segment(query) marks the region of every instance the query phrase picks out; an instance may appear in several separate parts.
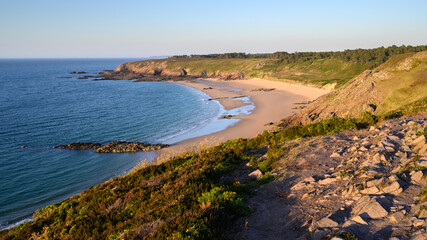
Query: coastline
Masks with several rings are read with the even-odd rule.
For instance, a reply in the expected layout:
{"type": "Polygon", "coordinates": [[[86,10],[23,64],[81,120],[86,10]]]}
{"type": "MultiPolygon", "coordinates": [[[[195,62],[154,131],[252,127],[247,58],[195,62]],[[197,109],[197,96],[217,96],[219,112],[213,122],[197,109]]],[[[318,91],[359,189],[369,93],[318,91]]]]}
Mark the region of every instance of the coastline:
{"type": "Polygon", "coordinates": [[[175,154],[185,151],[197,146],[201,143],[208,145],[214,145],[232,139],[254,137],[259,134],[274,127],[271,123],[276,122],[298,111],[296,103],[302,103],[311,101],[331,91],[313,87],[290,83],[260,79],[236,80],[223,80],[211,78],[206,79],[200,79],[180,81],[170,81],[175,83],[185,85],[201,91],[210,96],[212,100],[216,100],[228,111],[252,104],[255,104],[255,109],[248,115],[237,115],[230,118],[235,119],[239,119],[240,121],[224,130],[210,134],[177,142],[169,147],[155,152],[160,156],[164,154],[168,155],[175,154]],[[251,99],[249,103],[241,99],[242,97],[251,99]]]}

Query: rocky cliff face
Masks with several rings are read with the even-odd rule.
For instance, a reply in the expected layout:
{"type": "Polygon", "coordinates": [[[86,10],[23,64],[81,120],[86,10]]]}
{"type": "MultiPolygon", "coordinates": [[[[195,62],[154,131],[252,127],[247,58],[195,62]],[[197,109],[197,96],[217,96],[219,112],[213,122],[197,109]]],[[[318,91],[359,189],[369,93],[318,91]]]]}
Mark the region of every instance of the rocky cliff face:
{"type": "Polygon", "coordinates": [[[373,70],[367,70],[358,76],[351,80],[345,85],[339,89],[327,95],[321,97],[300,112],[283,120],[280,124],[282,127],[288,126],[304,124],[319,120],[326,119],[333,117],[360,117],[361,113],[368,112],[374,114],[381,114],[398,108],[417,100],[427,97],[427,52],[421,52],[398,61],[392,59],[384,64],[373,70]]]}
{"type": "Polygon", "coordinates": [[[112,72],[118,74],[129,73],[137,75],[152,76],[161,76],[167,78],[198,78],[203,77],[218,78],[227,80],[242,79],[244,78],[244,74],[240,71],[222,72],[215,72],[211,74],[207,74],[206,71],[194,71],[194,70],[177,67],[178,68],[168,68],[168,60],[156,61],[158,60],[147,60],[149,61],[137,62],[125,63],[120,65],[112,72]]]}

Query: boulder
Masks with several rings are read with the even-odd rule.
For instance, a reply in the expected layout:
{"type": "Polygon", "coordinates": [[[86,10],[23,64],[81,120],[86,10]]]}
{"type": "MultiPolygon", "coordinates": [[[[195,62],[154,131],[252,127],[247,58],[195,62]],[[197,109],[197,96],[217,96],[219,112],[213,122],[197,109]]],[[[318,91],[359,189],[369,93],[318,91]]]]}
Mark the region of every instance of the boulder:
{"type": "Polygon", "coordinates": [[[395,181],[393,182],[389,185],[383,189],[381,190],[385,193],[390,193],[394,192],[400,188],[402,187],[400,186],[399,182],[395,181]]]}
{"type": "Polygon", "coordinates": [[[425,142],[425,137],[426,136],[422,135],[420,136],[411,142],[409,145],[414,146],[416,146],[422,142],[426,143],[425,142]]]}
{"type": "Polygon", "coordinates": [[[424,219],[427,218],[427,210],[423,208],[420,208],[419,215],[418,213],[418,218],[424,219]]]}
{"type": "Polygon", "coordinates": [[[368,223],[359,215],[356,216],[352,218],[350,219],[355,222],[363,225],[367,225],[368,223]]]}
{"type": "Polygon", "coordinates": [[[419,228],[419,227],[423,227],[425,224],[425,220],[420,219],[416,219],[413,223],[413,226],[419,228]]]}
{"type": "Polygon", "coordinates": [[[329,228],[338,227],[338,223],[334,221],[327,217],[326,217],[316,222],[317,229],[318,228],[329,228]]]}
{"type": "Polygon", "coordinates": [[[361,190],[360,193],[365,194],[374,194],[379,193],[380,190],[375,186],[371,186],[373,187],[370,187],[366,189],[361,190]]]}
{"type": "Polygon", "coordinates": [[[256,170],[252,172],[247,176],[253,178],[258,179],[262,177],[262,172],[260,170],[256,170]]]}
{"type": "Polygon", "coordinates": [[[327,185],[335,182],[338,180],[335,178],[326,178],[322,180],[320,180],[317,182],[321,185],[327,185]]]}
{"type": "Polygon", "coordinates": [[[368,216],[373,219],[379,219],[387,216],[388,212],[383,205],[386,205],[385,201],[380,201],[383,200],[377,197],[373,198],[368,197],[370,196],[365,196],[361,198],[360,198],[357,204],[353,209],[353,211],[356,215],[363,214],[368,216]]]}
{"type": "Polygon", "coordinates": [[[420,152],[420,148],[421,149],[426,145],[424,141],[423,141],[419,143],[414,147],[413,151],[414,149],[414,152],[420,152]]]}
{"type": "Polygon", "coordinates": [[[416,183],[418,183],[422,181],[423,177],[423,172],[421,171],[412,171],[410,174],[411,178],[411,182],[416,183]]]}
{"type": "Polygon", "coordinates": [[[389,218],[390,221],[395,223],[399,223],[404,217],[406,213],[407,212],[403,210],[398,212],[397,212],[391,215],[389,218]]]}

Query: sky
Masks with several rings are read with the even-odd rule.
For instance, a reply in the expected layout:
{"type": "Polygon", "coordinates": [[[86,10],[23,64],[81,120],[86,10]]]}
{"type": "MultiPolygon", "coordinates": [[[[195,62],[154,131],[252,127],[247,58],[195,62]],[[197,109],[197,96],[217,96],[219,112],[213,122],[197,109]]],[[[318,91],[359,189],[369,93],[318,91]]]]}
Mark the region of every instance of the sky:
{"type": "Polygon", "coordinates": [[[279,51],[293,52],[314,51],[337,51],[346,49],[367,48],[396,45],[427,45],[427,0],[421,0],[321,0],[199,0],[195,1],[191,0],[123,0],[119,1],[103,0],[0,0],[0,58],[93,58],[116,57],[138,57],[235,52],[258,53],[269,53],[279,51]]]}

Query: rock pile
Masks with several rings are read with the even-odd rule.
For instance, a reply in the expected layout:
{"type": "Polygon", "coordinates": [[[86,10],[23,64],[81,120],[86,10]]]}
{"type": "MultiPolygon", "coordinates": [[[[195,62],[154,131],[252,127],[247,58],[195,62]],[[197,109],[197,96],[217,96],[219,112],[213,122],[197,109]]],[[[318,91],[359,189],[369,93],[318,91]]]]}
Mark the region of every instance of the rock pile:
{"type": "Polygon", "coordinates": [[[147,151],[154,151],[159,150],[170,145],[165,144],[152,144],[146,143],[136,142],[114,141],[116,142],[111,142],[105,145],[98,143],[80,143],[80,142],[63,145],[57,146],[55,148],[69,149],[76,150],[93,150],[98,153],[127,153],[147,151]]]}
{"type": "Polygon", "coordinates": [[[248,200],[249,206],[255,210],[252,215],[237,223],[230,235],[238,238],[243,235],[245,239],[257,239],[267,236],[288,236],[280,239],[347,239],[351,236],[361,239],[427,239],[426,223],[427,217],[427,191],[423,192],[427,179],[427,147],[424,130],[427,124],[427,115],[390,120],[379,125],[363,131],[349,130],[333,136],[327,136],[308,139],[299,139],[286,143],[281,147],[290,149],[288,156],[282,158],[272,173],[278,179],[261,188],[256,195],[248,200]]]}
{"type": "Polygon", "coordinates": [[[146,143],[135,142],[115,141],[117,142],[112,142],[105,145],[95,150],[95,152],[100,153],[126,153],[133,152],[150,151],[154,151],[159,150],[165,147],[167,147],[170,145],[162,144],[154,144],[154,145],[146,143]]]}

